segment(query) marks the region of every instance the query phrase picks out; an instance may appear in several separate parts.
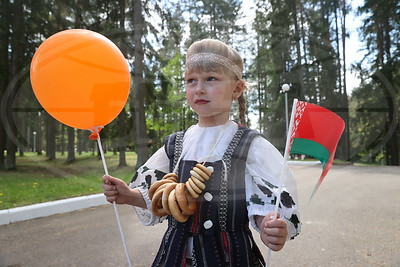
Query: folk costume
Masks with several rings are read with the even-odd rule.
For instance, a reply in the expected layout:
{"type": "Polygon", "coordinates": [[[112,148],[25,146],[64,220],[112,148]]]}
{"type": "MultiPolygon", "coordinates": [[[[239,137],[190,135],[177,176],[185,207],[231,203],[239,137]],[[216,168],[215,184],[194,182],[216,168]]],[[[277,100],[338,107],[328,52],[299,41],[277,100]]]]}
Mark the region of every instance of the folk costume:
{"type": "MultiPolygon", "coordinates": [[[[154,225],[168,218],[168,228],[163,238],[153,266],[264,266],[263,258],[252,236],[249,226],[249,222],[258,231],[254,218],[255,215],[264,216],[273,211],[279,184],[280,173],[284,162],[280,152],[265,139],[260,133],[237,125],[234,121],[229,121],[223,125],[212,127],[202,127],[195,125],[184,131],[172,134],[165,139],[164,146],[157,151],[137,172],[129,187],[138,189],[145,200],[148,209],[133,207],[144,225],[154,225]],[[151,184],[160,179],[168,172],[175,172],[179,178],[179,182],[186,182],[190,176],[189,171],[199,162],[205,162],[205,166],[212,166],[214,170],[209,180],[205,182],[206,187],[196,202],[197,207],[196,213],[183,223],[177,222],[172,216],[158,217],[151,213],[151,201],[148,196],[148,190],[151,184]]],[[[294,238],[300,232],[300,224],[296,204],[295,188],[291,191],[284,188],[281,195],[281,201],[279,210],[282,219],[286,221],[288,228],[288,239],[294,238]]],[[[285,176],[285,181],[294,180],[289,171],[286,167],[285,176]]]]}

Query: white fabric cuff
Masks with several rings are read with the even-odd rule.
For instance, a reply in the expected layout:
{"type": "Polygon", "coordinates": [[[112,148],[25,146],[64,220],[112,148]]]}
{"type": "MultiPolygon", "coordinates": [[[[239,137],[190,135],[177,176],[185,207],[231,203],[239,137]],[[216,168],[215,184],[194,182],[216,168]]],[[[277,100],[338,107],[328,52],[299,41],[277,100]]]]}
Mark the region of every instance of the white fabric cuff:
{"type": "Polygon", "coordinates": [[[274,207],[270,205],[268,206],[257,206],[253,205],[248,207],[248,214],[251,226],[258,232],[260,232],[260,230],[257,225],[255,220],[255,216],[265,216],[269,213],[272,212],[274,207]]]}
{"type": "Polygon", "coordinates": [[[146,204],[147,209],[140,208],[135,206],[133,207],[138,217],[142,223],[143,225],[148,226],[154,225],[163,221],[166,217],[159,217],[154,215],[151,211],[151,205],[152,203],[148,195],[148,190],[143,188],[138,187],[140,188],[136,188],[141,194],[146,204]]]}

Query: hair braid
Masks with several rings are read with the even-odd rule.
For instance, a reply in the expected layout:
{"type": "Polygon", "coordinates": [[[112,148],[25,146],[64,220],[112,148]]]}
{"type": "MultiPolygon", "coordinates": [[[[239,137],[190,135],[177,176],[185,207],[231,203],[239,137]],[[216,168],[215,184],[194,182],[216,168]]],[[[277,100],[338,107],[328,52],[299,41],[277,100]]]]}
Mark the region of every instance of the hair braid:
{"type": "Polygon", "coordinates": [[[239,119],[241,124],[246,125],[246,117],[245,119],[246,111],[246,101],[243,94],[241,94],[238,99],[239,111],[239,119]]]}

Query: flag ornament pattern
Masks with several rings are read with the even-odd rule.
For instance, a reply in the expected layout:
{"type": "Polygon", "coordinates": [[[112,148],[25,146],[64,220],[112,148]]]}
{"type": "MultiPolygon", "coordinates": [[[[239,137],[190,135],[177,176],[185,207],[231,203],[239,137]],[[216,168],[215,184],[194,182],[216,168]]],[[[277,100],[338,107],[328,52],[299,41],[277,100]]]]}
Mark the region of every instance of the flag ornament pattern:
{"type": "Polygon", "coordinates": [[[313,104],[301,101],[297,101],[290,139],[289,148],[290,146],[290,154],[304,154],[315,158],[322,162],[323,169],[322,173],[311,195],[310,200],[318,189],[329,170],[332,165],[336,148],[345,126],[343,119],[333,112],[329,110],[313,104]]]}

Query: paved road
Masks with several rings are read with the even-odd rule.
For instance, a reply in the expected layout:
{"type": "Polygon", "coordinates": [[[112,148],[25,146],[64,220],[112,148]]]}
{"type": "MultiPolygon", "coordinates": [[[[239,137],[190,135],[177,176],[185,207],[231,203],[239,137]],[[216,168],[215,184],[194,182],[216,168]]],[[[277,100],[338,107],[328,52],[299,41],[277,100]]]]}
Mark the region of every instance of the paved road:
{"type": "MultiPolygon", "coordinates": [[[[400,167],[359,167],[347,165],[334,167],[309,205],[308,199],[321,170],[320,166],[291,166],[298,183],[298,188],[303,226],[302,233],[295,240],[288,242],[283,251],[271,254],[271,266],[400,266],[400,167]]],[[[0,226],[0,266],[127,266],[127,263],[116,223],[113,209],[111,205],[100,207],[0,226]]],[[[150,266],[157,250],[166,225],[165,223],[154,227],[143,227],[138,221],[131,208],[126,206],[118,206],[131,258],[134,266],[150,266]]]]}

